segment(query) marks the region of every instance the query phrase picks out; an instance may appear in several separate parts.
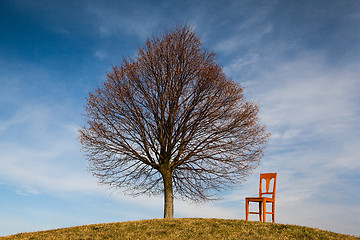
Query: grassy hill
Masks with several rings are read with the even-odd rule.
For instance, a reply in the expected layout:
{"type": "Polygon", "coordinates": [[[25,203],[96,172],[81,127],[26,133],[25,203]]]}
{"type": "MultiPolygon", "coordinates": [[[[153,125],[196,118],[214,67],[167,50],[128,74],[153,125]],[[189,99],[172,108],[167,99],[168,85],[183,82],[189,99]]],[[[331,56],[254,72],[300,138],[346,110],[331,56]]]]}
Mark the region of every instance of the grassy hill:
{"type": "Polygon", "coordinates": [[[22,233],[5,237],[0,237],[0,240],[39,239],[121,239],[208,239],[277,239],[360,239],[359,237],[334,233],[317,229],[292,225],[252,222],[241,220],[213,219],[207,219],[193,218],[191,219],[175,219],[167,220],[161,219],[134,221],[104,224],[91,225],[29,233],[22,233]]]}

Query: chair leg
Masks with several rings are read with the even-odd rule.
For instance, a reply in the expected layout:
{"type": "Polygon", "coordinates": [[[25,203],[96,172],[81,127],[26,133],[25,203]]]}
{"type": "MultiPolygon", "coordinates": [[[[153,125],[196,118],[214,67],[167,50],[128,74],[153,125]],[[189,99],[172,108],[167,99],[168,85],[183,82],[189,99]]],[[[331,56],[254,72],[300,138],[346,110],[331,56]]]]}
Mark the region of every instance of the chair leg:
{"type": "Polygon", "coordinates": [[[275,223],[275,202],[272,202],[272,222],[275,223]]]}
{"type": "Polygon", "coordinates": [[[259,220],[262,221],[262,202],[259,202],[259,220]]]}
{"type": "Polygon", "coordinates": [[[245,202],[246,202],[245,206],[246,204],[245,208],[247,209],[245,209],[246,215],[246,221],[248,221],[249,211],[249,202],[246,198],[245,202]]]}
{"type": "Polygon", "coordinates": [[[262,211],[263,209],[263,222],[266,222],[266,202],[264,199],[262,202],[263,207],[262,211]]]}

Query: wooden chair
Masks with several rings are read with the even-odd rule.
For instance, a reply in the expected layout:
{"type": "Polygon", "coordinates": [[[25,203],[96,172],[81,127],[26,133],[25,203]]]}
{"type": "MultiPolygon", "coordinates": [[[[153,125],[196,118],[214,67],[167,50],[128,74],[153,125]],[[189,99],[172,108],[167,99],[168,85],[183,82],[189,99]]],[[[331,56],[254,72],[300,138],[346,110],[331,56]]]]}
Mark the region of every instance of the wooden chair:
{"type": "Polygon", "coordinates": [[[277,173],[263,173],[259,175],[261,176],[260,177],[259,197],[247,197],[245,198],[246,206],[246,220],[248,220],[249,213],[250,214],[259,214],[260,221],[266,222],[266,214],[271,214],[272,216],[272,221],[274,224],[275,220],[275,199],[276,187],[277,173]],[[249,203],[251,202],[258,202],[259,204],[259,212],[249,212],[249,203]],[[266,203],[269,203],[267,202],[272,203],[272,212],[266,212],[266,203]],[[270,183],[272,179],[274,179],[272,192],[269,192],[270,183]],[[262,184],[264,178],[266,182],[266,188],[264,193],[263,189],[263,185],[262,184]],[[262,195],[270,195],[273,197],[265,197],[262,195]]]}

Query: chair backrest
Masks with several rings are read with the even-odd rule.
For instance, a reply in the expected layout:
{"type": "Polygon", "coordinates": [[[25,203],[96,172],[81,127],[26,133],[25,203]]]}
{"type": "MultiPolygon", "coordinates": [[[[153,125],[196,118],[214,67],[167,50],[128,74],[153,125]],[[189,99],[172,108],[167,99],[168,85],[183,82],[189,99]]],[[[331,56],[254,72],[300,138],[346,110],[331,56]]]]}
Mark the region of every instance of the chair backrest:
{"type": "MultiPolygon", "coordinates": [[[[276,187],[277,173],[261,173],[260,176],[260,182],[259,193],[259,197],[263,197],[263,195],[271,195],[273,196],[268,198],[276,199],[275,198],[276,190],[276,187]],[[272,179],[274,179],[273,184],[273,188],[271,192],[270,191],[270,183],[272,179]],[[263,180],[265,180],[265,191],[263,191],[263,180]]],[[[264,196],[266,197],[268,196],[264,196]]]]}

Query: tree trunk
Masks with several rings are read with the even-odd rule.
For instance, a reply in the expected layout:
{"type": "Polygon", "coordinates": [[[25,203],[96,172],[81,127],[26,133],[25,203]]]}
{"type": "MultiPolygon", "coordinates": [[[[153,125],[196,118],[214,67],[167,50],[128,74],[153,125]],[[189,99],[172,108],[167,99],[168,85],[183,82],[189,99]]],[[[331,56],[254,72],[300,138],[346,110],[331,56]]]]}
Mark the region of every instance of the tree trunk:
{"type": "Polygon", "coordinates": [[[174,216],[173,191],[172,178],[172,174],[171,170],[164,170],[166,171],[162,171],[163,182],[164,184],[164,218],[173,218],[174,216]]]}

